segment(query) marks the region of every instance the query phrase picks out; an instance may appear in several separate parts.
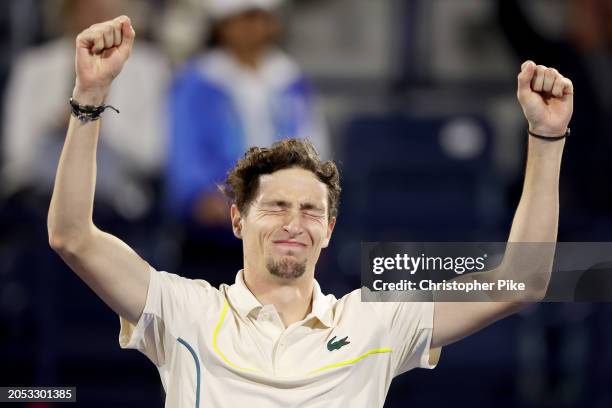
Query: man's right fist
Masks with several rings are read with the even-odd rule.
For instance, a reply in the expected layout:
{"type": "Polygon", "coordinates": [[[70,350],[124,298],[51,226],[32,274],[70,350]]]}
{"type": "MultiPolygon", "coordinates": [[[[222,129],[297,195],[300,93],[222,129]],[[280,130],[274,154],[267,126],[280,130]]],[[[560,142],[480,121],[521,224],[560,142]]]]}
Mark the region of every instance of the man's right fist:
{"type": "Polygon", "coordinates": [[[73,96],[78,103],[89,105],[99,105],[103,103],[113,79],[119,75],[125,62],[129,58],[135,37],[135,33],[127,16],[121,16],[112,20],[93,25],[79,34],[76,39],[76,58],[75,62],[76,76],[76,84],[73,96]]]}

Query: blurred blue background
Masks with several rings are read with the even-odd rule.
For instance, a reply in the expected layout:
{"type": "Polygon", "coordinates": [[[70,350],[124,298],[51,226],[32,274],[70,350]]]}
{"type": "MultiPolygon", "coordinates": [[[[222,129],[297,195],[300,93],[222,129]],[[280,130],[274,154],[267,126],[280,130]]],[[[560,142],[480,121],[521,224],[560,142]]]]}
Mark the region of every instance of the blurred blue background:
{"type": "MultiPolygon", "coordinates": [[[[76,386],[79,407],[163,406],[163,392],[155,367],[136,351],[119,351],[117,318],[47,245],[46,213],[69,112],[67,101],[74,83],[72,42],[77,32],[95,22],[125,13],[132,17],[138,37],[134,54],[114,86],[108,101],[123,111],[120,115],[105,113],[98,162],[98,179],[94,222],[125,241],[155,268],[214,283],[231,282],[241,265],[240,244],[231,237],[226,204],[215,191],[215,185],[247,145],[293,136],[311,137],[323,155],[340,164],[343,188],[338,222],[330,248],[322,255],[316,275],[324,291],[340,297],[360,285],[359,252],[360,241],[505,241],[521,191],[526,149],[526,124],[515,96],[515,78],[524,59],[555,67],[574,82],[577,103],[563,162],[559,241],[612,241],[612,0],[288,0],[266,12],[248,10],[232,15],[203,0],[13,0],[0,2],[0,88],[3,92],[0,149],[0,386],[76,386]]],[[[384,406],[612,407],[612,306],[603,303],[539,304],[444,349],[439,366],[434,371],[414,370],[395,379],[384,406]]]]}

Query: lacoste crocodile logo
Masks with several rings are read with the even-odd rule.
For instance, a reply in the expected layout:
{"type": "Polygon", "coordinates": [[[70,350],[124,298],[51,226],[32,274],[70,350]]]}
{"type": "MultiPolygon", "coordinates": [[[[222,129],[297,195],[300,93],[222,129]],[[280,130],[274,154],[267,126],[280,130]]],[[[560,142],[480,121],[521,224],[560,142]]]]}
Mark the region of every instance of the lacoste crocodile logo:
{"type": "Polygon", "coordinates": [[[348,336],[345,337],[337,341],[333,341],[337,338],[336,337],[335,335],[327,344],[327,349],[330,351],[338,350],[339,349],[346,345],[350,344],[349,340],[347,342],[348,336]]]}

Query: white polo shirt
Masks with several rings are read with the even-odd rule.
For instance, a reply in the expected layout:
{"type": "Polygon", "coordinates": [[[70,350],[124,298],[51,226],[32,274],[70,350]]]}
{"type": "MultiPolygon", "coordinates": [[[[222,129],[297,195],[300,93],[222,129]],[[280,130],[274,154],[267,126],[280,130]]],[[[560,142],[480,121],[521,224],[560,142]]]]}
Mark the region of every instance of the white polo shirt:
{"type": "MultiPolygon", "coordinates": [[[[285,328],[273,305],[261,305],[245,284],[240,270],[233,285],[221,285],[218,290],[205,281],[188,279],[152,269],[145,308],[136,327],[122,318],[119,339],[121,347],[136,349],[143,353],[157,366],[166,395],[166,407],[176,408],[261,407],[288,407],[363,408],[382,407],[392,378],[415,367],[433,368],[436,362],[430,360],[430,347],[433,323],[433,303],[362,303],[360,288],[337,300],[333,295],[324,295],[315,280],[312,312],[302,320],[285,328]]],[[[432,354],[431,359],[437,361],[437,352],[432,354]]]]}

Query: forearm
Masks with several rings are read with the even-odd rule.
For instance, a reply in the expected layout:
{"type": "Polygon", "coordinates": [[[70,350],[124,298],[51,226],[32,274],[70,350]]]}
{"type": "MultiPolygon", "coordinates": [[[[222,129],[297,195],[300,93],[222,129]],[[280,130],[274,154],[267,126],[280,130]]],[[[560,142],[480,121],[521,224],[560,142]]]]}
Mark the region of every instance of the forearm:
{"type": "Polygon", "coordinates": [[[522,195],[514,217],[503,262],[497,270],[497,279],[512,279],[525,283],[527,288],[527,297],[536,299],[543,296],[549,281],[553,264],[558,228],[559,204],[559,180],[561,161],[565,140],[555,141],[545,141],[530,136],[525,177],[522,195]]]}
{"type": "Polygon", "coordinates": [[[508,242],[555,242],[557,237],[559,205],[559,179],[561,162],[565,139],[558,141],[545,141],[530,136],[529,143],[527,163],[522,195],[513,222],[508,242]]]}
{"type": "MultiPolygon", "coordinates": [[[[60,246],[80,241],[95,230],[92,218],[96,176],[96,153],[100,127],[100,120],[84,123],[72,116],[70,120],[66,138],[57,169],[56,178],[48,216],[48,226],[49,236],[52,246],[60,246]]],[[[84,95],[75,90],[75,99],[83,104],[100,104],[104,100],[103,96],[84,95]]]]}
{"type": "Polygon", "coordinates": [[[552,142],[529,137],[528,157],[522,195],[515,213],[507,245],[502,263],[496,269],[461,276],[453,280],[469,282],[476,278],[479,282],[495,283],[503,279],[512,279],[526,284],[526,292],[519,297],[512,295],[500,298],[501,292],[489,291],[485,294],[494,300],[521,301],[541,298],[546,289],[551,273],[558,227],[559,201],[558,190],[561,159],[565,141],[563,140],[552,142]]]}

